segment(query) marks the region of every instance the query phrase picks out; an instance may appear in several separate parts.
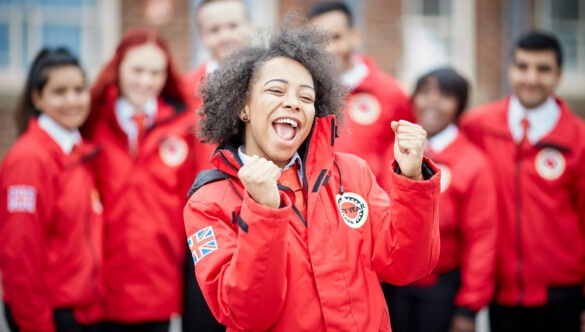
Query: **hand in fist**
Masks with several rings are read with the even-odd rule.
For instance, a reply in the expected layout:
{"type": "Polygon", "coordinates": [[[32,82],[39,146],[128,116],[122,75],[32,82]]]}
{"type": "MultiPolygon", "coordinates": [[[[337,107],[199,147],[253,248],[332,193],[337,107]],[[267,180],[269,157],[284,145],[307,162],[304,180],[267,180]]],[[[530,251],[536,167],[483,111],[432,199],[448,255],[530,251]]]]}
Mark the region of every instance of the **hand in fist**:
{"type": "Polygon", "coordinates": [[[423,180],[421,170],[424,145],[426,138],[426,131],[420,126],[401,119],[400,121],[392,121],[391,127],[395,134],[394,153],[395,159],[401,170],[402,175],[414,180],[423,180]]]}
{"type": "Polygon", "coordinates": [[[258,203],[271,208],[278,208],[280,205],[280,197],[277,185],[277,181],[280,176],[280,169],[271,161],[254,155],[238,172],[238,176],[250,196],[258,203]]]}

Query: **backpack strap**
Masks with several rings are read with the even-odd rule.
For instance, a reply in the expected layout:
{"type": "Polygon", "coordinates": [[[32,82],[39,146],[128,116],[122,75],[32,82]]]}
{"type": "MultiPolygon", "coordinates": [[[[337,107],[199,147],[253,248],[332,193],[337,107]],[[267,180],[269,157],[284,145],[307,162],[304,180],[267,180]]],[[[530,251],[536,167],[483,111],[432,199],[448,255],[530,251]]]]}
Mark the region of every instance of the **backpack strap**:
{"type": "Polygon", "coordinates": [[[210,169],[199,172],[196,178],[187,195],[187,200],[199,189],[205,185],[209,183],[230,178],[229,175],[217,169],[210,169]]]}

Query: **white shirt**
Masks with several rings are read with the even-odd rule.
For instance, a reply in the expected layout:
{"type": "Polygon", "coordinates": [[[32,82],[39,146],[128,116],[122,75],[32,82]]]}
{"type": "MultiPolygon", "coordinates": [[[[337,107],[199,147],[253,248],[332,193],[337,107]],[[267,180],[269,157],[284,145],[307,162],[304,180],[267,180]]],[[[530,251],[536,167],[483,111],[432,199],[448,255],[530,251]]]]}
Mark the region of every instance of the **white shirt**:
{"type": "Polygon", "coordinates": [[[529,109],[524,108],[516,96],[512,95],[510,99],[508,114],[508,123],[514,142],[519,143],[523,136],[524,130],[521,124],[521,121],[526,114],[529,122],[528,139],[531,144],[534,144],[551,132],[555,127],[560,117],[560,110],[554,98],[550,97],[543,103],[535,108],[529,109]]]}
{"type": "Polygon", "coordinates": [[[344,85],[353,90],[359,85],[368,74],[369,70],[366,64],[362,60],[359,56],[352,56],[352,67],[341,75],[341,80],[344,85]]]}
{"type": "Polygon", "coordinates": [[[217,69],[219,68],[219,64],[216,60],[212,59],[210,59],[206,62],[205,67],[206,65],[206,75],[208,75],[212,73],[217,69]]]}
{"type": "MultiPolygon", "coordinates": [[[[121,97],[117,99],[115,107],[115,112],[117,120],[121,128],[127,136],[130,143],[136,140],[138,131],[135,123],[132,117],[134,114],[137,107],[133,105],[124,97],[121,97]]],[[[153,124],[157,111],[157,102],[156,97],[152,97],[143,105],[142,109],[147,116],[146,125],[147,128],[153,124]]]]}
{"type": "Polygon", "coordinates": [[[71,130],[66,129],[50,117],[43,113],[38,117],[38,123],[40,128],[41,128],[58,144],[65,154],[70,154],[72,150],[74,145],[81,142],[81,136],[78,128],[71,130]]]}
{"type": "MultiPolygon", "coordinates": [[[[285,167],[280,169],[282,171],[291,168],[295,163],[299,164],[297,169],[298,171],[299,181],[302,187],[303,186],[302,177],[303,174],[301,164],[302,166],[302,161],[298,152],[295,152],[295,153],[289,162],[285,167]]],[[[242,145],[238,148],[238,155],[244,165],[245,164],[251,159],[251,156],[246,155],[243,151],[244,151],[245,147],[246,146],[242,145]]]]}
{"type": "Polygon", "coordinates": [[[432,137],[428,138],[426,142],[433,152],[440,153],[454,141],[455,141],[459,134],[459,129],[455,124],[451,123],[448,126],[432,137]]]}

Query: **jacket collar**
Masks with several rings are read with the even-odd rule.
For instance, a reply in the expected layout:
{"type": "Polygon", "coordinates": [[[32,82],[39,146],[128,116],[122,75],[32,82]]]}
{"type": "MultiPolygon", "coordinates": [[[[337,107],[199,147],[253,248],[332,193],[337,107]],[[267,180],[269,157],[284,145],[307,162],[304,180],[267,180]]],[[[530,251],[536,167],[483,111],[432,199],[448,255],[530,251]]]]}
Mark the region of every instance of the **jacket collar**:
{"type": "MultiPolygon", "coordinates": [[[[314,178],[318,176],[322,169],[329,169],[334,159],[334,146],[336,127],[335,117],[333,115],[322,118],[316,118],[309,135],[298,151],[302,161],[303,179],[303,187],[307,188],[308,183],[314,182],[314,178]]],[[[237,173],[243,164],[237,152],[237,148],[228,143],[224,143],[217,148],[211,158],[211,163],[221,171],[237,179],[237,173]]]]}

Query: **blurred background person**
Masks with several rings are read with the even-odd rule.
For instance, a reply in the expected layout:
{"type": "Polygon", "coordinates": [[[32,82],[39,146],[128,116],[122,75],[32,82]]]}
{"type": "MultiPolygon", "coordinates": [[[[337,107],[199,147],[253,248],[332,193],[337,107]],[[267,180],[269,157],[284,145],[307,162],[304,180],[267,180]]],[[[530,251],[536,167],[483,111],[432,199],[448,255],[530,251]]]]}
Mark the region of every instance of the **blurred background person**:
{"type": "Polygon", "coordinates": [[[563,99],[554,94],[562,78],[563,53],[559,41],[551,34],[540,31],[531,31],[520,35],[513,47],[508,72],[512,93],[503,99],[481,106],[462,117],[462,128],[468,135],[489,157],[496,177],[499,201],[499,234],[495,300],[489,310],[491,330],[495,332],[506,331],[576,331],[585,331],[585,322],[580,321],[584,303],[583,288],[585,281],[585,179],[582,173],[585,162],[585,123],[572,112],[563,99]]]}
{"type": "Polygon", "coordinates": [[[0,172],[0,260],[6,319],[11,331],[100,331],[102,288],[102,208],[89,161],[95,154],[95,147],[82,139],[78,128],[86,121],[90,110],[90,95],[85,75],[76,57],[64,48],[44,48],[37,55],[29,71],[26,85],[17,109],[17,118],[21,135],[4,158],[0,172]]]}
{"type": "Polygon", "coordinates": [[[438,264],[431,275],[410,285],[402,287],[384,285],[389,295],[387,299],[392,316],[392,329],[396,332],[430,332],[434,331],[471,332],[476,331],[475,316],[478,311],[488,305],[493,294],[494,284],[495,251],[497,222],[494,214],[497,210],[494,181],[488,162],[484,154],[459,131],[457,123],[466,106],[469,93],[469,85],[465,78],[451,68],[438,68],[418,78],[411,100],[416,121],[427,131],[426,155],[436,162],[442,172],[440,206],[441,251],[438,264]]]}
{"type": "Polygon", "coordinates": [[[126,32],[113,56],[100,73],[92,88],[92,109],[87,125],[83,127],[83,134],[101,144],[101,152],[97,159],[96,168],[99,188],[103,198],[105,230],[104,255],[106,295],[105,300],[105,330],[110,331],[168,331],[171,316],[181,312],[183,293],[183,272],[186,239],[182,226],[182,209],[189,188],[197,171],[195,160],[197,142],[194,138],[195,115],[189,106],[184,86],[166,43],[157,33],[142,28],[126,32]]]}
{"type": "MultiPolygon", "coordinates": [[[[203,0],[197,6],[193,17],[195,22],[198,37],[201,43],[209,53],[209,58],[195,69],[183,76],[194,112],[198,112],[202,101],[199,91],[202,81],[218,67],[223,59],[239,48],[249,44],[253,28],[248,10],[243,0],[203,0]]],[[[190,251],[186,245],[186,253],[187,257],[185,269],[185,297],[184,306],[185,314],[182,319],[183,331],[225,331],[225,327],[219,324],[210,311],[195,280],[194,267],[190,251]]],[[[209,160],[216,147],[214,144],[204,144],[204,149],[197,154],[201,164],[208,168],[213,168],[209,160]]]]}
{"type": "MultiPolygon", "coordinates": [[[[332,1],[319,3],[310,8],[307,15],[310,24],[327,31],[331,34],[332,39],[327,48],[337,59],[342,81],[349,90],[349,94],[344,111],[344,123],[339,129],[339,137],[336,141],[336,150],[342,152],[353,153],[366,160],[374,173],[379,184],[384,185],[384,180],[393,157],[394,134],[388,130],[391,121],[404,120],[414,122],[414,118],[410,109],[408,98],[396,80],[378,69],[374,61],[363,54],[357,51],[361,39],[359,31],[354,27],[353,16],[348,6],[343,1],[332,1]]],[[[384,189],[389,192],[387,185],[384,189]]]]}

